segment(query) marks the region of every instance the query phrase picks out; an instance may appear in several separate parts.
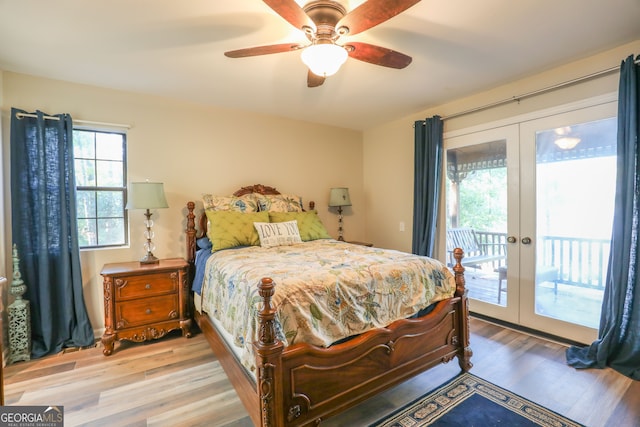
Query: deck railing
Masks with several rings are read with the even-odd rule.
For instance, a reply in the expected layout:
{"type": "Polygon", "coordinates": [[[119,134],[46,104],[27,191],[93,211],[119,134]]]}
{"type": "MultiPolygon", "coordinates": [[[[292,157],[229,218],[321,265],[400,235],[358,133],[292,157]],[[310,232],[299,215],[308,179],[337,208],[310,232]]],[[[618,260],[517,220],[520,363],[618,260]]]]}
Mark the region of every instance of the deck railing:
{"type": "Polygon", "coordinates": [[[488,255],[493,256],[504,255],[505,258],[491,263],[494,270],[500,267],[506,266],[506,242],[507,237],[506,233],[495,232],[491,231],[481,231],[475,230],[479,245],[483,247],[483,251],[488,255]]]}
{"type": "MultiPolygon", "coordinates": [[[[539,266],[555,267],[559,270],[558,283],[602,290],[605,285],[610,248],[610,239],[596,239],[554,236],[540,236],[537,245],[537,262],[539,266]]],[[[476,230],[479,242],[485,249],[488,255],[506,254],[506,233],[476,230]]],[[[504,261],[491,264],[494,269],[503,266],[504,261]]]]}
{"type": "Polygon", "coordinates": [[[559,269],[559,283],[603,290],[605,285],[610,248],[610,239],[594,239],[556,236],[540,236],[537,247],[539,264],[553,266],[559,269]]]}

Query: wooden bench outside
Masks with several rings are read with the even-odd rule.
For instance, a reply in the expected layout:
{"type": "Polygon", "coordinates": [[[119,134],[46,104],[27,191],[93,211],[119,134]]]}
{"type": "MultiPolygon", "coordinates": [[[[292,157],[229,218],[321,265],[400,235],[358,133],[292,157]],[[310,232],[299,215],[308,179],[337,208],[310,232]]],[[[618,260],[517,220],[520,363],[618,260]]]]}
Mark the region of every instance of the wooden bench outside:
{"type": "Polygon", "coordinates": [[[463,249],[465,256],[462,261],[462,265],[476,268],[486,263],[504,260],[506,259],[506,248],[499,248],[497,253],[492,253],[488,250],[488,246],[479,242],[476,232],[471,228],[455,228],[447,230],[447,250],[450,258],[449,262],[453,265],[453,250],[457,247],[463,249]]]}

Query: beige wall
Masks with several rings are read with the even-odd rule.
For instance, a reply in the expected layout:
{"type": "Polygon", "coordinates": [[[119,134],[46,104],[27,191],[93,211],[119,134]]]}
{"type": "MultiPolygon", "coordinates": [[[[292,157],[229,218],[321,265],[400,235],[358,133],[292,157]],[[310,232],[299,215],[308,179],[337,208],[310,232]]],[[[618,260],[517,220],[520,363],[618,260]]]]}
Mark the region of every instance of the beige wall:
{"type": "MultiPolygon", "coordinates": [[[[413,215],[413,161],[414,139],[413,122],[438,114],[443,117],[525,94],[618,66],[628,55],[640,53],[640,40],[580,61],[573,62],[529,78],[510,83],[482,93],[422,111],[410,116],[364,131],[364,191],[367,227],[365,236],[377,245],[411,252],[413,215]],[[399,222],[405,222],[405,232],[399,231],[399,222]]],[[[617,92],[619,72],[613,73],[541,95],[445,121],[444,127],[445,139],[448,132],[497,121],[527,113],[605,94],[617,92]]]]}
{"type": "MultiPolygon", "coordinates": [[[[128,134],[128,181],[150,179],[164,182],[169,209],[158,210],[153,213],[156,249],[153,253],[159,257],[184,256],[186,249],[184,236],[186,201],[198,201],[202,193],[229,194],[241,186],[260,183],[274,186],[282,192],[301,195],[304,201],[314,200],[320,216],[330,233],[337,238],[337,214],[329,211],[327,205],[330,186],[349,186],[353,207],[345,212],[345,236],[350,239],[365,239],[364,211],[362,159],[362,140],[360,132],[244,112],[220,109],[149,96],[68,83],[5,72],[3,76],[3,104],[5,176],[9,176],[9,111],[12,106],[30,111],[38,109],[50,114],[69,112],[75,120],[87,120],[131,125],[128,134]]],[[[131,248],[87,251],[81,253],[85,298],[94,330],[100,335],[104,327],[101,271],[103,263],[136,260],[143,255],[143,211],[131,211],[130,216],[131,248]]],[[[11,243],[8,227],[6,240],[5,248],[11,243]]],[[[9,205],[11,197],[6,197],[5,207],[9,205]]]]}

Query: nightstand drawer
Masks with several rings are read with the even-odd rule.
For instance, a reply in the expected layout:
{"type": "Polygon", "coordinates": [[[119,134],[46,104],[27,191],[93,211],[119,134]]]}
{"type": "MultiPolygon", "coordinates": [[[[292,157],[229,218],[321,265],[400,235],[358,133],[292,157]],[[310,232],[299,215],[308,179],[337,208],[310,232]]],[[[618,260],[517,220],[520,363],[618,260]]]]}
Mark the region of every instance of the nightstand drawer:
{"type": "Polygon", "coordinates": [[[166,295],[154,297],[117,303],[115,311],[115,321],[117,329],[127,328],[150,324],[156,322],[178,319],[179,315],[179,301],[177,295],[166,295]]]}
{"type": "Polygon", "coordinates": [[[161,272],[156,273],[123,277],[116,279],[115,294],[116,301],[120,301],[130,299],[164,294],[169,293],[176,292],[178,288],[178,274],[175,272],[161,272]]]}

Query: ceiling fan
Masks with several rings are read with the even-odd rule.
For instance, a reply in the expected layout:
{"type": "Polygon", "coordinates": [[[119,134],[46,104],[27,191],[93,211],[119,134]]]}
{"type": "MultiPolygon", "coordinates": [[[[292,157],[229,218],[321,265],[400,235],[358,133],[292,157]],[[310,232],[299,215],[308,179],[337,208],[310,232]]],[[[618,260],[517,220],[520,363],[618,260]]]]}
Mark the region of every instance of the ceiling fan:
{"type": "Polygon", "coordinates": [[[336,0],[314,0],[301,7],[293,0],[262,0],[270,7],[293,26],[303,31],[311,44],[287,43],[253,47],[225,52],[226,57],[237,58],[303,50],[302,59],[309,68],[307,79],[307,87],[316,87],[322,85],[326,77],[335,73],[348,57],[376,65],[399,69],[406,68],[412,61],[411,57],[390,49],[361,42],[347,42],[343,44],[337,44],[340,37],[360,33],[386,21],[404,11],[421,0],[368,0],[349,12],[336,0]]]}

